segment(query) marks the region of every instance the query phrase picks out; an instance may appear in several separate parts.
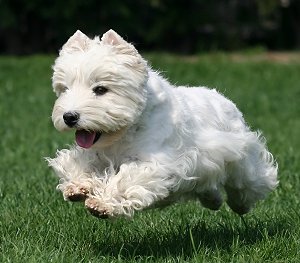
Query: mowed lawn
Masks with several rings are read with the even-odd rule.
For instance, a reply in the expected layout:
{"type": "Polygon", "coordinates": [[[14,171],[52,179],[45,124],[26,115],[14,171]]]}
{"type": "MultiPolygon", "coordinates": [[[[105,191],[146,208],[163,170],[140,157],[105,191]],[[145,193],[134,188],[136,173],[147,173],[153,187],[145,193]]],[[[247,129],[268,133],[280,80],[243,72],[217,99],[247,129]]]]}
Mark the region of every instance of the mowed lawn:
{"type": "Polygon", "coordinates": [[[47,166],[43,156],[54,156],[56,149],[65,147],[73,143],[74,137],[72,133],[61,134],[56,131],[51,122],[51,111],[55,98],[51,86],[51,67],[55,56],[9,57],[0,57],[0,222],[0,262],[211,262],[300,262],[300,89],[300,59],[293,59],[293,55],[283,59],[275,59],[264,54],[233,55],[217,54],[182,57],[163,54],[148,54],[147,57],[154,68],[158,70],[173,83],[180,85],[188,84],[192,86],[201,85],[216,88],[236,103],[253,129],[260,129],[267,139],[269,148],[279,163],[279,174],[280,184],[277,190],[268,196],[267,200],[258,203],[255,209],[244,217],[244,222],[224,204],[219,212],[215,212],[202,208],[198,202],[176,204],[162,210],[157,209],[137,213],[133,220],[119,219],[112,221],[105,221],[92,217],[81,204],[66,203],[56,188],[58,180],[47,166]]]}

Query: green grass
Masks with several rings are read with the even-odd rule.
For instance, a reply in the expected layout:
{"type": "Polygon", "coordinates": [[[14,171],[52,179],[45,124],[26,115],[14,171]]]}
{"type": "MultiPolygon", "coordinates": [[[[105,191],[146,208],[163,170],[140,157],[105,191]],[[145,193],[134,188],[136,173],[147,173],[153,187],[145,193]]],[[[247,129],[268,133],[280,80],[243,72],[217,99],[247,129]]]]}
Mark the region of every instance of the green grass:
{"type": "Polygon", "coordinates": [[[148,57],[153,67],[160,70],[172,83],[209,86],[217,89],[237,103],[251,127],[262,130],[268,141],[268,145],[279,163],[280,186],[264,201],[259,203],[255,209],[244,217],[246,224],[225,205],[216,213],[203,208],[196,202],[177,204],[162,210],[151,210],[136,214],[134,220],[119,219],[112,222],[99,220],[89,215],[81,205],[64,202],[60,193],[55,190],[58,181],[43,159],[44,156],[53,156],[57,148],[65,147],[73,141],[73,134],[60,134],[53,128],[50,117],[51,110],[55,97],[51,89],[51,65],[55,57],[45,56],[37,56],[17,58],[11,57],[0,57],[0,112],[1,116],[0,137],[0,262],[253,262],[300,262],[300,173],[300,141],[299,137],[300,123],[300,63],[290,62],[281,63],[272,61],[251,59],[251,54],[237,61],[230,56],[222,54],[203,55],[191,58],[185,58],[162,54],[149,54],[148,57]]]}

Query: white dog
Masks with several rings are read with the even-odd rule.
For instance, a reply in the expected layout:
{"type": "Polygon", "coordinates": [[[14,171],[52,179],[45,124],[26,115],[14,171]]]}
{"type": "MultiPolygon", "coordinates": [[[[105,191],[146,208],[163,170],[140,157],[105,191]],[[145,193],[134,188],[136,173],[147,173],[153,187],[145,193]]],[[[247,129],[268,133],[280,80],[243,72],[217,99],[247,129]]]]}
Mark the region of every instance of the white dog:
{"type": "Polygon", "coordinates": [[[76,145],[71,148],[58,151],[55,159],[47,158],[49,164],[60,178],[59,188],[63,193],[65,200],[76,201],[85,201],[86,208],[94,215],[101,218],[110,218],[124,215],[131,216],[138,210],[160,205],[166,205],[178,200],[194,198],[199,199],[203,206],[215,210],[219,209],[223,201],[222,192],[224,188],[227,195],[227,204],[240,215],[248,212],[255,202],[265,197],[277,184],[277,165],[266,148],[264,138],[247,127],[240,112],[233,103],[216,91],[201,87],[194,88],[175,87],[150,68],[134,47],[111,29],[100,38],[90,39],[78,30],[63,47],[54,65],[53,87],[58,97],[55,103],[52,116],[55,127],[60,131],[75,130],[76,145]]]}

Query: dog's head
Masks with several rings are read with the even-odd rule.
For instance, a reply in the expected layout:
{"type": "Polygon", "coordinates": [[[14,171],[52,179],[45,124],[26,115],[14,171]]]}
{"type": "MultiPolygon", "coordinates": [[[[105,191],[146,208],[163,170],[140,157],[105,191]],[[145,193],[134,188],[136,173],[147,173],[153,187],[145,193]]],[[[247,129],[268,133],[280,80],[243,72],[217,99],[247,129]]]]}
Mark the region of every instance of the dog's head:
{"type": "Polygon", "coordinates": [[[58,97],[53,108],[52,119],[55,127],[60,131],[72,129],[76,131],[76,141],[78,145],[85,148],[89,148],[95,145],[102,146],[106,146],[110,145],[120,138],[126,129],[137,121],[145,106],[146,102],[146,84],[148,77],[147,64],[132,45],[128,43],[115,32],[110,30],[102,36],[101,41],[98,37],[91,39],[78,30],[66,43],[62,48],[59,55],[53,67],[54,72],[52,80],[53,84],[53,88],[58,97]]]}

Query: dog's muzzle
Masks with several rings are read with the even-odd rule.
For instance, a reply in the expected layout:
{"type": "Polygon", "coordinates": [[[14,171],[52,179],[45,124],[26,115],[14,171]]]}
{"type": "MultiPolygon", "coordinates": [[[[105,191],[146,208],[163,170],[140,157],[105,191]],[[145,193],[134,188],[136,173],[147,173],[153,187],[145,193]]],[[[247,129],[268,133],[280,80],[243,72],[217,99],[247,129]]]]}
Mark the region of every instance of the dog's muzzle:
{"type": "Polygon", "coordinates": [[[66,125],[71,128],[75,126],[77,123],[80,117],[79,113],[75,112],[67,112],[63,114],[63,118],[66,125]]]}

